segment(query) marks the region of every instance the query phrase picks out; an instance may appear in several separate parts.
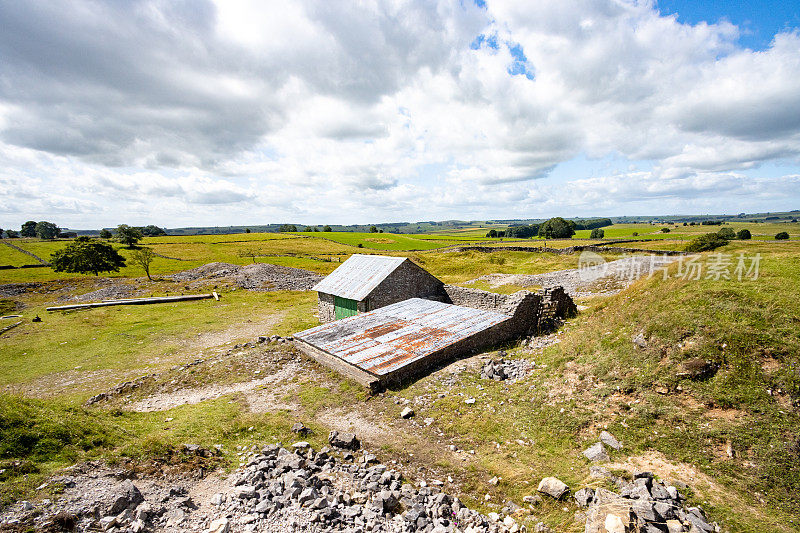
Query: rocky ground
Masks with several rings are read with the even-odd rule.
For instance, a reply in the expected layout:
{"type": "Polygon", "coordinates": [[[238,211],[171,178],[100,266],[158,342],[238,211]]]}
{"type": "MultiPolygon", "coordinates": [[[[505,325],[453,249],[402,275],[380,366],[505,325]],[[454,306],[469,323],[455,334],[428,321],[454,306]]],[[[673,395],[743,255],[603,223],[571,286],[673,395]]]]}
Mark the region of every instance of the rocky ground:
{"type": "Polygon", "coordinates": [[[201,286],[211,281],[234,284],[242,289],[263,291],[274,290],[308,290],[321,280],[323,276],[307,270],[264,263],[256,263],[242,266],[216,262],[174,274],[169,278],[183,282],[188,282],[189,287],[201,286]]]}
{"type": "MultiPolygon", "coordinates": [[[[343,532],[501,532],[516,533],[528,529],[517,521],[529,511],[509,501],[500,513],[479,514],[439,488],[442,482],[406,479],[397,467],[379,463],[377,456],[361,449],[357,436],[332,431],[328,439],[330,446],[316,452],[306,441],[298,441],[287,447],[276,444],[237,451],[244,465],[228,476],[223,470],[206,471],[214,466],[220,451],[187,444],[178,452],[190,466],[175,474],[164,468],[142,468],[139,464],[113,468],[93,462],[77,465],[39,488],[49,486],[58,496],[33,503],[21,501],[0,513],[0,531],[99,531],[140,533],[150,531],[201,531],[206,533],[330,531],[343,532]]],[[[631,479],[622,479],[601,466],[589,466],[591,476],[617,486],[618,492],[599,487],[584,487],[572,493],[569,487],[553,476],[540,480],[536,494],[524,498],[531,511],[544,497],[576,504],[576,519],[585,521],[585,533],[625,533],[636,531],[651,533],[709,533],[721,531],[717,524],[709,521],[701,508],[684,506],[686,486],[678,482],[663,482],[650,472],[634,472],[631,479]]],[[[592,460],[602,460],[606,445],[616,448],[623,446],[610,434],[604,431],[599,441],[584,453],[592,460]]],[[[299,422],[293,428],[301,438],[308,430],[299,422]]],[[[551,532],[547,526],[537,522],[532,531],[551,532]]]]}
{"type": "Polygon", "coordinates": [[[561,286],[574,298],[601,295],[606,296],[618,293],[641,277],[652,274],[656,274],[667,265],[677,260],[677,257],[657,256],[633,256],[605,263],[598,254],[591,254],[591,257],[581,256],[581,265],[586,258],[586,265],[580,268],[563,270],[534,275],[514,274],[489,274],[467,282],[486,281],[494,288],[504,285],[515,285],[523,287],[539,287],[547,288],[561,286]]]}

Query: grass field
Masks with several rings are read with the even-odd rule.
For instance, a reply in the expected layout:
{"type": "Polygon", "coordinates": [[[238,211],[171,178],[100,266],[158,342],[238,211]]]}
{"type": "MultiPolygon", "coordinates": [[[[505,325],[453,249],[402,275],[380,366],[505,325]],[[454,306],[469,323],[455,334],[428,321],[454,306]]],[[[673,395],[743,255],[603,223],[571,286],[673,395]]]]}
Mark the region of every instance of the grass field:
{"type": "MultiPolygon", "coordinates": [[[[0,490],[0,499],[51,497],[34,490],[48,474],[82,459],[152,458],[178,443],[224,444],[226,465],[236,464],[235,446],[291,440],[290,425],[301,419],[316,432],[308,439],[316,446],[323,445],[328,428],[319,416],[334,408],[369,416],[380,429],[382,459],[436,471],[440,477],[453,476],[462,501],[485,511],[497,510],[508,498],[520,504],[543,476],[555,475],[575,488],[591,483],[581,451],[595,441],[600,430],[607,427],[626,447],[611,458],[645,465],[654,457],[679,469],[696,471],[690,497],[730,531],[793,531],[800,522],[800,414],[800,315],[796,303],[800,297],[800,241],[737,240],[716,251],[735,261],[739,253],[762,258],[757,280],[645,278],[614,297],[582,301],[589,308],[564,326],[558,343],[537,354],[509,343],[509,356],[536,360],[536,371],[518,384],[480,380],[476,371],[455,372],[451,367],[368,399],[363,389],[332,373],[313,366],[289,380],[284,400],[297,406],[293,411],[254,413],[242,395],[234,394],[149,414],[122,410],[128,397],[102,408],[82,409],[82,401],[125,380],[158,372],[161,386],[197,386],[253,380],[253,369],[242,365],[237,351],[216,366],[199,365],[190,371],[175,369],[199,358],[209,359],[259,335],[288,335],[315,324],[315,293],[228,291],[220,299],[150,306],[112,307],[64,313],[46,313],[44,307],[96,287],[94,276],[65,275],[42,269],[0,271],[0,281],[42,281],[35,291],[7,298],[19,305],[26,323],[0,337],[0,490]],[[431,427],[414,427],[398,418],[400,400],[413,401],[417,419],[434,418],[431,427]],[[681,375],[685,362],[696,358],[713,363],[714,374],[694,379],[681,375]],[[635,347],[631,339],[641,332],[648,341],[645,349],[635,347]],[[476,397],[475,405],[465,406],[464,397],[476,397]],[[40,324],[28,321],[36,313],[44,319],[40,324]],[[449,443],[466,452],[450,453],[449,443]]],[[[443,252],[432,248],[408,253],[422,242],[433,247],[488,240],[484,237],[350,234],[351,239],[280,234],[239,234],[228,240],[215,235],[145,239],[158,253],[188,261],[155,258],[153,269],[158,276],[217,260],[239,264],[263,261],[328,273],[357,249],[358,242],[387,246],[387,254],[408,256],[447,283],[462,283],[488,273],[535,274],[577,266],[578,256],[523,252],[443,252]]],[[[574,519],[575,504],[545,501],[534,510],[537,518],[558,531],[584,531],[574,519]]],[[[127,267],[113,277],[157,294],[184,290],[183,285],[165,281],[146,282],[138,269],[127,267]]],[[[677,228],[662,240],[634,245],[655,250],[684,248],[677,228]]],[[[16,240],[17,244],[44,257],[65,243],[16,240]]],[[[641,233],[645,225],[627,225],[609,230],[641,233]]],[[[718,230],[719,226],[694,227],[683,236],[718,230]]],[[[548,246],[567,246],[590,241],[548,241],[548,246]]],[[[0,245],[0,258],[13,258],[12,249],[0,245]]],[[[704,254],[705,268],[717,255],[704,254]]],[[[132,399],[156,390],[144,387],[132,399]]],[[[512,292],[519,287],[503,286],[497,292],[512,292]]],[[[521,241],[539,247],[542,241],[521,241]]]]}

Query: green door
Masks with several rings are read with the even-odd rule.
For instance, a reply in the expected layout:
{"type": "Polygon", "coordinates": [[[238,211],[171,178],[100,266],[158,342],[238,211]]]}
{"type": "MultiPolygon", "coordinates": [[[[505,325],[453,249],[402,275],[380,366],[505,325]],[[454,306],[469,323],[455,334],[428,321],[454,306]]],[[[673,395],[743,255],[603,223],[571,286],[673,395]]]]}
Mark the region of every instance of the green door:
{"type": "Polygon", "coordinates": [[[335,314],[335,318],[336,320],[356,315],[358,312],[357,301],[336,296],[334,296],[335,314]]]}

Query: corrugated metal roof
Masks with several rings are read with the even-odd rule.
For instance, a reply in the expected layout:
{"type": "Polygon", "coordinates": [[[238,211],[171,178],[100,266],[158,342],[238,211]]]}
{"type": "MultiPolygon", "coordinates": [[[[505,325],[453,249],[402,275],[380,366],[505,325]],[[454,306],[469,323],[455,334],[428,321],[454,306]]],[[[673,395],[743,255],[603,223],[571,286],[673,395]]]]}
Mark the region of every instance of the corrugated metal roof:
{"type": "Polygon", "coordinates": [[[407,259],[403,257],[397,257],[374,255],[354,254],[335,270],[312,288],[312,290],[358,301],[364,300],[381,282],[407,259]]]}
{"type": "Polygon", "coordinates": [[[401,302],[359,315],[328,323],[297,333],[295,337],[377,376],[384,376],[456,342],[510,319],[508,315],[416,298],[401,302]]]}

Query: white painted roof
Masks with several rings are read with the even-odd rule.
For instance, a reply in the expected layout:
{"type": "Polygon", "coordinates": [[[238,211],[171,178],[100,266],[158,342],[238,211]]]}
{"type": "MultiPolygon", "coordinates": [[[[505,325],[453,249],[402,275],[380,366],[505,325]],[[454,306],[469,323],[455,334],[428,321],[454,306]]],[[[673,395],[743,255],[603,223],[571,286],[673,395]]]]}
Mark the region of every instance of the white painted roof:
{"type": "Polygon", "coordinates": [[[358,301],[364,300],[381,282],[407,259],[403,257],[398,257],[375,255],[354,254],[335,270],[312,288],[312,290],[358,301]]]}

